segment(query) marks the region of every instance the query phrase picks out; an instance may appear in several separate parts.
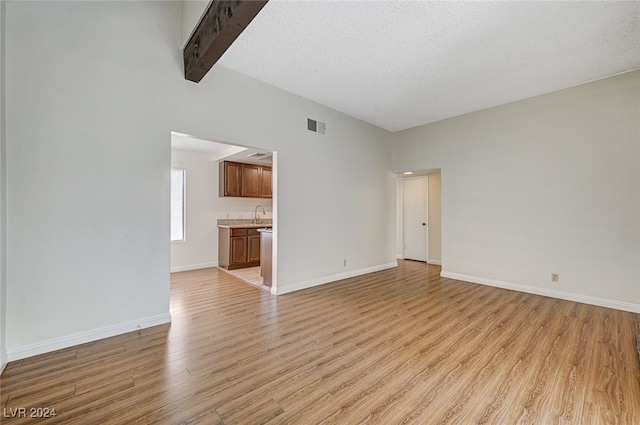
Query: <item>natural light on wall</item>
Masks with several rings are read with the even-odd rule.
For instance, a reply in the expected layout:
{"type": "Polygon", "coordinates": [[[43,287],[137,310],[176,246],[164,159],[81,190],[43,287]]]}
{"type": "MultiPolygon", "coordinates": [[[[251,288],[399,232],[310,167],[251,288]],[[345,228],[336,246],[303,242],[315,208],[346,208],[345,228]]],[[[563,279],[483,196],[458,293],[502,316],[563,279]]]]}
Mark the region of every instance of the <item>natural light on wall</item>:
{"type": "Polygon", "coordinates": [[[180,241],[184,240],[185,208],[185,170],[172,168],[171,171],[171,241],[180,241]]]}

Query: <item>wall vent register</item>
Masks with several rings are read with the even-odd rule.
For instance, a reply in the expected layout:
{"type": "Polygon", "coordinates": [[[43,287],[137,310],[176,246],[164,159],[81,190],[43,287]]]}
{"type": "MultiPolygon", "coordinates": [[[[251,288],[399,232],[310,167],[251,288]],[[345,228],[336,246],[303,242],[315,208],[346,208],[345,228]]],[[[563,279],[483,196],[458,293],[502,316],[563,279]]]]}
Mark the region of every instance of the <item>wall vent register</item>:
{"type": "Polygon", "coordinates": [[[326,134],[326,123],[318,121],[308,118],[307,123],[307,128],[309,131],[321,134],[326,134]]]}
{"type": "Polygon", "coordinates": [[[257,159],[260,160],[265,159],[271,157],[271,155],[266,153],[259,152],[255,152],[247,156],[249,158],[257,159]]]}

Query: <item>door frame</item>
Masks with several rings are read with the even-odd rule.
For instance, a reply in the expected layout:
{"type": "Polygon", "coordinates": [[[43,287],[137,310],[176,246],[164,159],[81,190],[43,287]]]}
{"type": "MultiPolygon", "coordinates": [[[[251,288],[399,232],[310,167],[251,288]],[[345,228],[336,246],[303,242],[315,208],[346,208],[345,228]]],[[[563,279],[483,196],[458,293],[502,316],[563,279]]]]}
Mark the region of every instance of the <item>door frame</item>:
{"type": "Polygon", "coordinates": [[[402,192],[401,196],[402,214],[402,224],[401,228],[402,234],[402,247],[401,254],[402,258],[406,258],[406,236],[407,224],[405,219],[407,211],[406,207],[407,203],[405,187],[407,181],[416,180],[425,180],[425,191],[424,195],[425,201],[425,215],[426,231],[424,235],[424,259],[414,259],[414,260],[428,263],[429,259],[429,175],[418,175],[420,176],[403,177],[401,180],[402,192]]]}
{"type": "Polygon", "coordinates": [[[428,239],[428,256],[427,263],[440,266],[443,262],[444,258],[444,254],[442,251],[442,204],[444,195],[442,192],[442,182],[444,173],[442,168],[432,168],[434,169],[412,170],[396,173],[396,255],[398,259],[404,259],[404,207],[403,203],[404,179],[429,176],[428,191],[428,220],[429,226],[428,239]],[[435,254],[437,258],[431,258],[435,254]],[[436,180],[431,180],[436,176],[436,180]]]}

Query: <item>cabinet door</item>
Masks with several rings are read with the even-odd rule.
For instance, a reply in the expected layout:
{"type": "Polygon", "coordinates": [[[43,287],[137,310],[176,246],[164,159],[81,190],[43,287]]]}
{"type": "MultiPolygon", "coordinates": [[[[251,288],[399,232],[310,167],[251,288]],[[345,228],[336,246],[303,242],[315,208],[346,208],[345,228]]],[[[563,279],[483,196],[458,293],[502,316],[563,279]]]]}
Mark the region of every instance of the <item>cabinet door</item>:
{"type": "Polygon", "coordinates": [[[241,236],[237,237],[230,237],[230,266],[243,264],[247,263],[247,236],[241,236]]]}
{"type": "Polygon", "coordinates": [[[227,196],[238,197],[242,196],[242,164],[233,162],[224,161],[221,165],[220,181],[221,185],[221,196],[227,196]]]}
{"type": "Polygon", "coordinates": [[[248,236],[248,263],[260,263],[260,234],[248,236]]]}
{"type": "Polygon", "coordinates": [[[269,167],[262,167],[261,184],[261,197],[266,198],[272,198],[272,169],[269,167]]]}
{"type": "Polygon", "coordinates": [[[257,165],[247,164],[242,164],[242,197],[260,197],[261,175],[261,167],[257,165]]]}

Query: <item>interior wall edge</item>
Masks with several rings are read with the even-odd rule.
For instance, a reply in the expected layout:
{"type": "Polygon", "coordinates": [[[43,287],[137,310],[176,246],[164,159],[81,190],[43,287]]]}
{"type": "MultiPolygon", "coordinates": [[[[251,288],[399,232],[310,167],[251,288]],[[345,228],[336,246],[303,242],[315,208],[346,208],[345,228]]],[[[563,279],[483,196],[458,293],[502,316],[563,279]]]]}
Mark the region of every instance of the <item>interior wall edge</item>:
{"type": "Polygon", "coordinates": [[[9,362],[19,360],[30,357],[98,340],[164,324],[172,322],[170,313],[165,313],[132,321],[81,332],[42,342],[32,344],[21,347],[11,348],[7,349],[7,357],[9,362]]]}
{"type": "Polygon", "coordinates": [[[573,293],[545,288],[536,287],[514,283],[490,279],[486,278],[445,271],[441,271],[441,277],[448,278],[473,283],[532,294],[597,306],[640,314],[640,304],[633,303],[573,293]]]}
{"type": "Polygon", "coordinates": [[[6,120],[6,65],[5,60],[6,52],[6,2],[2,1],[0,4],[0,354],[0,374],[4,369],[8,361],[6,351],[7,343],[6,338],[7,332],[7,228],[7,152],[6,147],[7,143],[6,120]]]}

